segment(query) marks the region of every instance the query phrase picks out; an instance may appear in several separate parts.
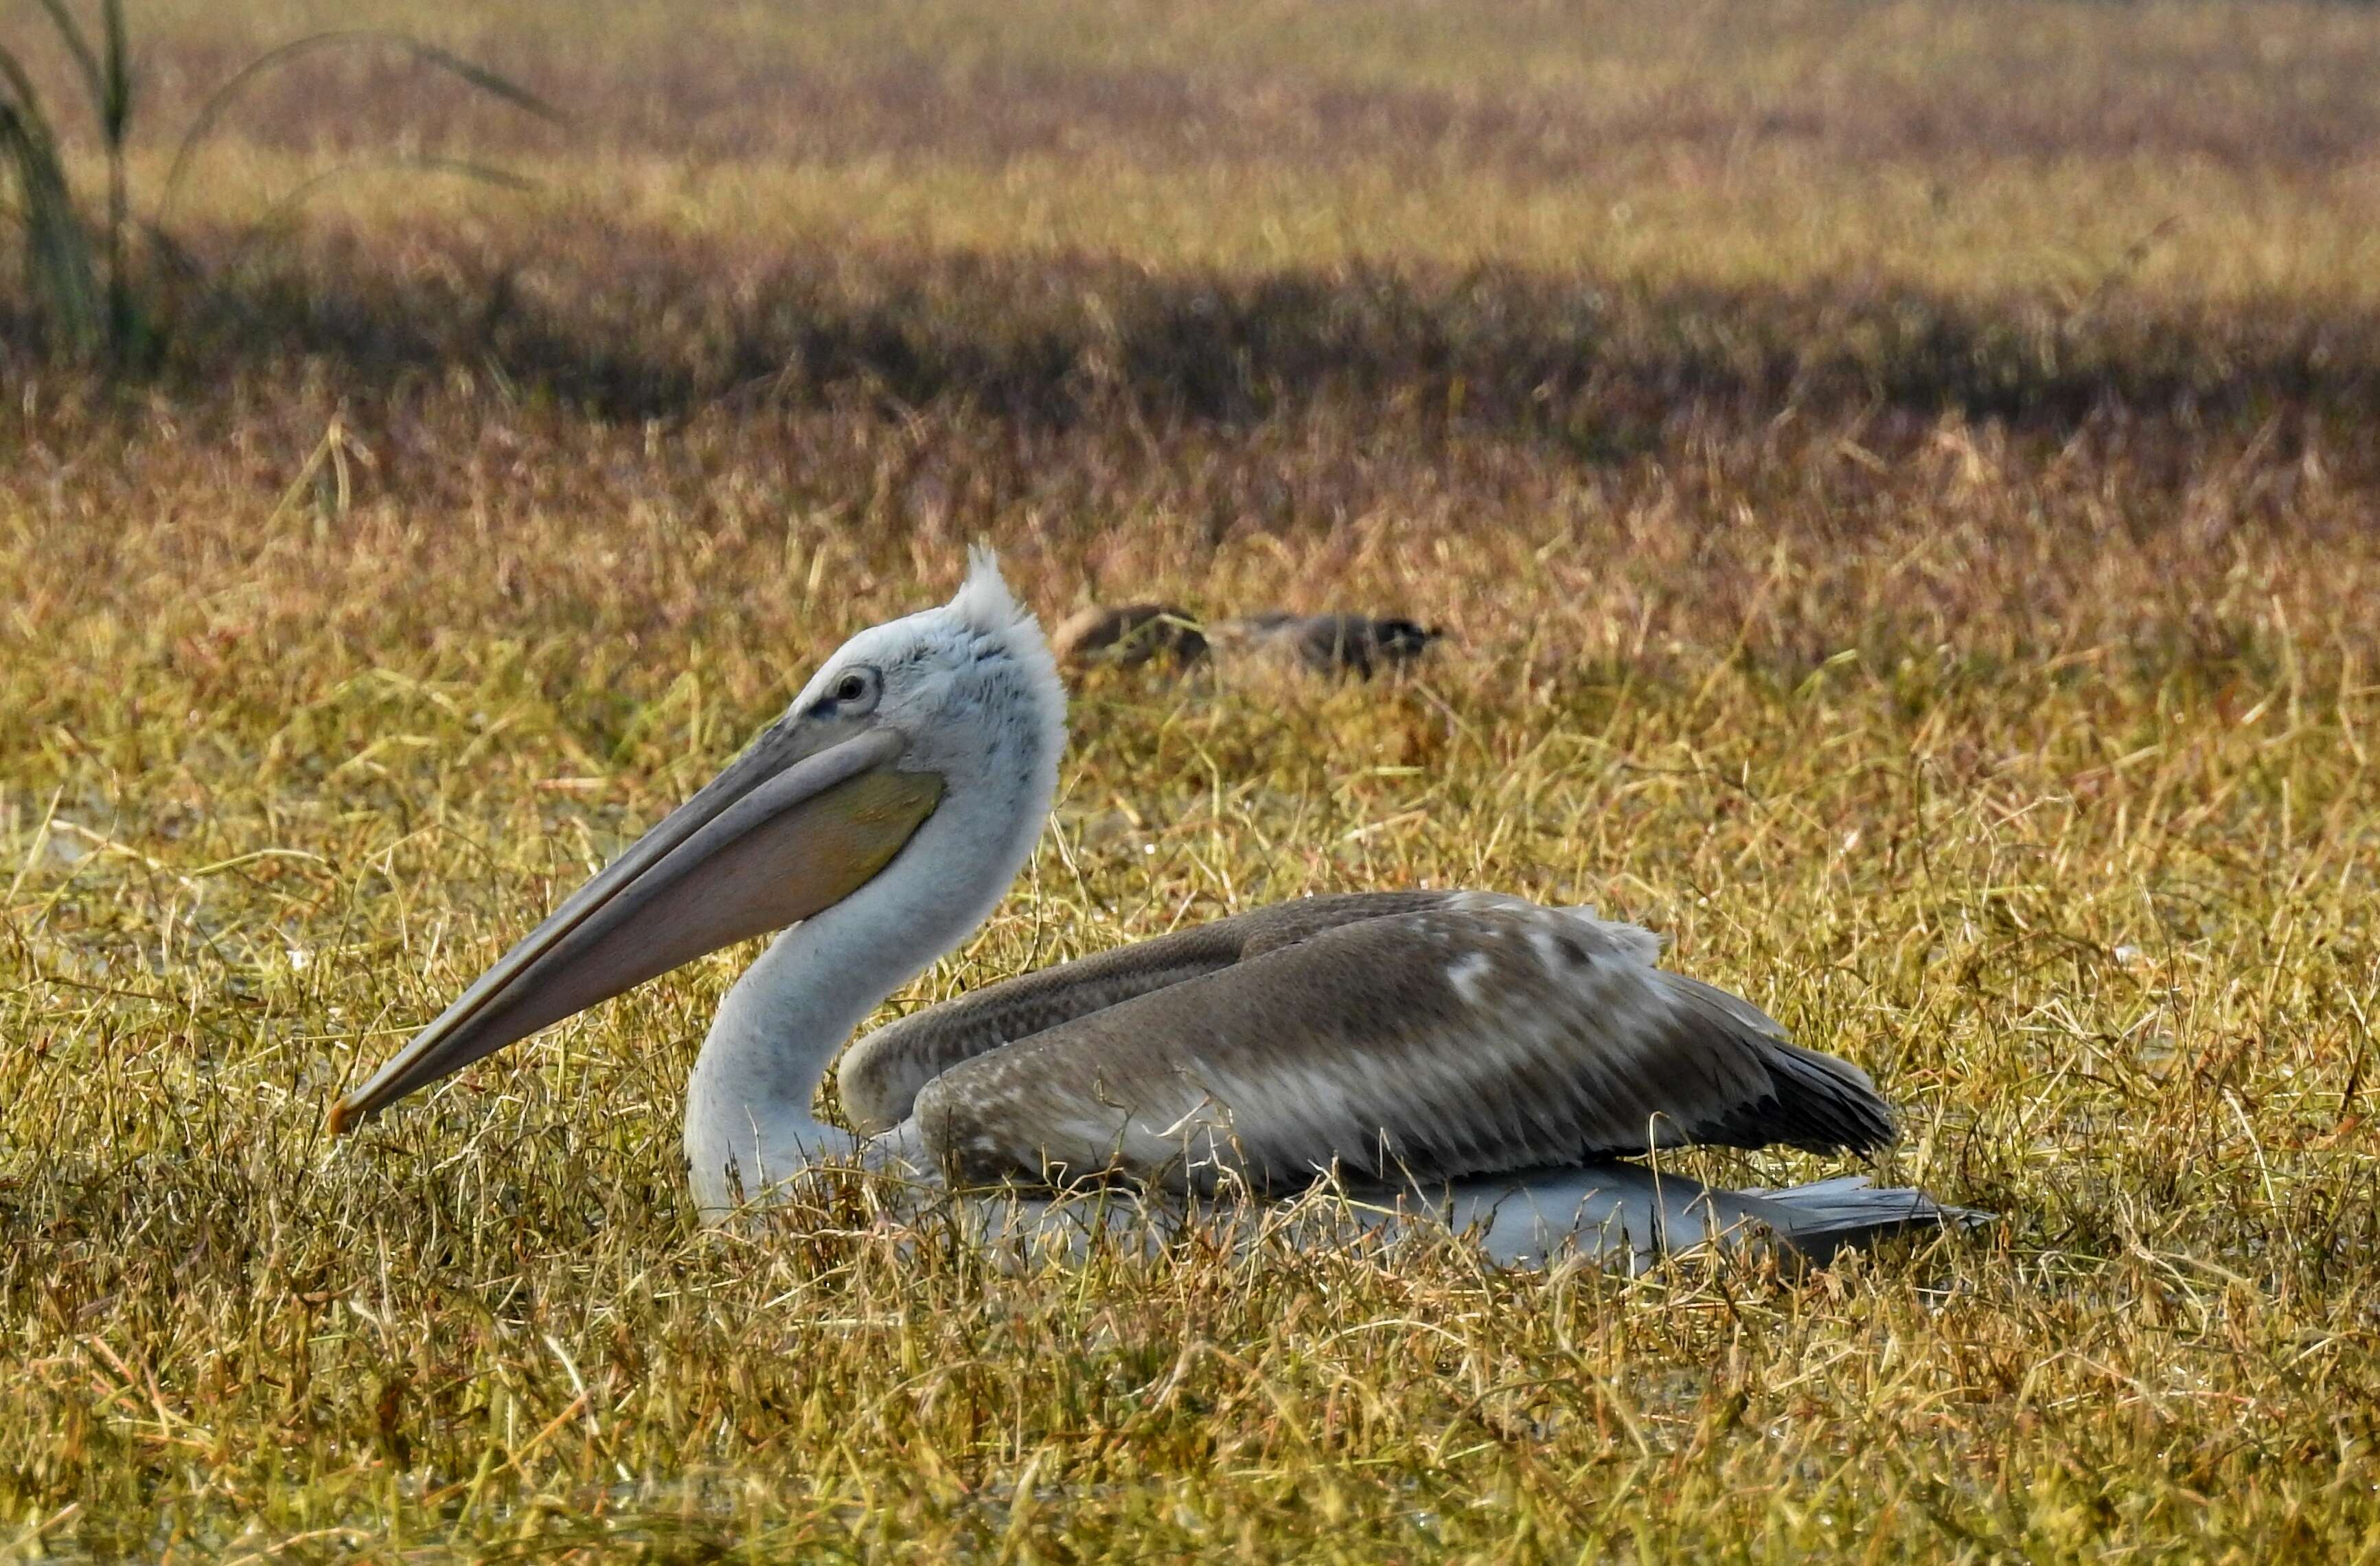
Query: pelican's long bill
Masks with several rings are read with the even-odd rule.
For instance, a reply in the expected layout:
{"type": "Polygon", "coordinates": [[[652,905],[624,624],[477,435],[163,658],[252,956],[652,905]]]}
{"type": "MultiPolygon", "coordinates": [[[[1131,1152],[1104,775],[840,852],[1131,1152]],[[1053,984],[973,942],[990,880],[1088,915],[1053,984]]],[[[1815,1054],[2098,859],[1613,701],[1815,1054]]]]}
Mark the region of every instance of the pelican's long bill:
{"type": "Polygon", "coordinates": [[[516,1040],[736,941],[783,929],[842,900],[875,876],[901,849],[941,800],[944,781],[937,774],[895,770],[904,741],[889,729],[868,729],[822,747],[817,734],[788,722],[773,728],[728,768],[571,896],[365,1084],[334,1105],[329,1124],[334,1134],[516,1040]]]}

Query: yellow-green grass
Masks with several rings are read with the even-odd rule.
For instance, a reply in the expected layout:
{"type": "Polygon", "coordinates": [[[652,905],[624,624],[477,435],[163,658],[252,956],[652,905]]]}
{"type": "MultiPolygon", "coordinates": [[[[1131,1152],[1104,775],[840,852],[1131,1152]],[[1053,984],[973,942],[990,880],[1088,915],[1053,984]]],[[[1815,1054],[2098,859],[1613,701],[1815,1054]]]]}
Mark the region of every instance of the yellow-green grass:
{"type": "MultiPolygon", "coordinates": [[[[1723,161],[1630,145],[1558,184],[1471,169],[1455,154],[1424,170],[1213,161],[1154,164],[1105,152],[1020,154],[993,165],[933,151],[846,160],[691,164],[666,152],[516,154],[492,166],[538,185],[532,192],[491,191],[459,176],[369,165],[332,176],[297,209],[320,231],[385,223],[393,207],[469,238],[501,232],[530,256],[589,221],[657,227],[758,256],[796,248],[888,247],[1018,256],[1098,254],[1148,269],[1217,268],[1237,273],[1392,261],[1455,268],[1499,264],[1629,282],[1783,285],[1843,273],[1961,291],[2027,292],[2077,310],[2119,283],[2171,300],[2294,298],[2370,309],[2380,295],[2380,178],[2361,170],[2274,179],[2262,170],[2183,169],[2141,155],[2034,169],[1980,160],[1951,169],[1926,164],[1846,168],[1805,149],[1768,149],[1723,161]]],[[[169,212],[193,229],[237,234],[281,211],[265,200],[338,167],[339,156],[236,146],[205,156],[206,180],[176,200],[169,212]]],[[[135,181],[161,186],[171,159],[162,152],[134,159],[135,181]]]]}
{"type": "MultiPolygon", "coordinates": [[[[230,277],[152,383],[114,387],[40,365],[13,296],[0,305],[0,1550],[119,1558],[649,1554],[1030,1559],[2356,1559],[2380,1533],[2373,1052],[2380,633],[2367,114],[2336,74],[2380,51],[2380,20],[2326,7],[1800,6],[1652,22],[1638,8],[1382,7],[1342,28],[1300,7],[719,10],[617,5],[610,43],[573,8],[343,10],[487,55],[584,116],[575,141],[474,110],[456,130],[379,67],[267,103],[181,200],[209,260],[273,191],[395,128],[547,180],[527,199],[388,180],[330,187],[322,224],[230,277]],[[675,1149],[678,1089],[735,951],[561,1026],[333,1145],[322,1111],[595,865],[733,752],[844,634],[945,594],[978,537],[1048,619],[1087,596],[1403,612],[1451,629],[1415,680],[1349,686],[1099,680],[1078,695],[1057,822],[993,925],[893,1006],[1274,897],[1429,881],[1595,904],[1672,936],[1671,962],[1761,1002],[1804,1041],[1860,1062],[1906,1110],[1907,1137],[1877,1172],[2004,1215],[1980,1236],[1893,1248],[1800,1282],[1698,1263],[1642,1279],[1486,1272],[1462,1253],[1097,1256],[1006,1269],[828,1192],[763,1234],[698,1233],[675,1149]],[[1193,82],[1079,156],[1017,129],[1030,100],[1136,70],[1193,82]],[[850,82],[859,130],[821,152],[836,113],[771,122],[701,82],[786,53],[850,82]],[[1165,127],[1213,99],[1286,125],[1354,87],[1397,99],[1375,128],[1185,151],[1165,127]],[[1618,83],[1656,105],[1586,171],[1548,152],[1618,83]],[[891,92],[920,58],[984,90],[891,92]],[[1767,145],[1763,115],[1828,109],[1803,142],[1767,145]],[[1521,130],[1461,117],[1526,100],[1521,130]]],[[[147,18],[162,111],[207,68],[332,14],[161,7],[147,18]]],[[[1836,1166],[1768,1154],[1681,1159],[1695,1171],[1773,1183],[1836,1166]]]]}

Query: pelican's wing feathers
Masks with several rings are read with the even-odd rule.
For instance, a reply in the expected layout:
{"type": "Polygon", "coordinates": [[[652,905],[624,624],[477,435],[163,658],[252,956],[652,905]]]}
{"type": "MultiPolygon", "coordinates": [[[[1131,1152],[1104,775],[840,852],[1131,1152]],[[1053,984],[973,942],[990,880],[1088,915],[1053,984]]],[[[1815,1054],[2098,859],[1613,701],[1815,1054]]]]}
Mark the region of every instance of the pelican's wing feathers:
{"type": "Polygon", "coordinates": [[[964,1177],[1072,1175],[1117,1167],[1205,1186],[1229,1168],[1260,1186],[1299,1184],[1334,1164],[1350,1176],[1444,1178],[1564,1165],[1691,1143],[1868,1150],[1892,1138],[1892,1114],[1855,1066],[1793,1046],[1757,1007],[1654,964],[1658,942],[1642,929],[1500,895],[1458,892],[1336,900],[1293,929],[1290,915],[1321,899],[1246,915],[1235,961],[1192,930],[1163,939],[1205,953],[1203,972],[1151,942],[1022,980],[1047,985],[1030,998],[997,986],[977,1002],[1029,1026],[949,1065],[917,1090],[913,1114],[927,1148],[964,1177]]]}
{"type": "Polygon", "coordinates": [[[1022,975],[916,1013],[861,1038],[843,1055],[836,1074],[843,1109],[857,1129],[869,1134],[892,1128],[911,1115],[915,1099],[926,1084],[965,1061],[1158,989],[1210,974],[1344,924],[1415,913],[1441,905],[1453,892],[1407,892],[1309,897],[1266,906],[1022,975]]]}

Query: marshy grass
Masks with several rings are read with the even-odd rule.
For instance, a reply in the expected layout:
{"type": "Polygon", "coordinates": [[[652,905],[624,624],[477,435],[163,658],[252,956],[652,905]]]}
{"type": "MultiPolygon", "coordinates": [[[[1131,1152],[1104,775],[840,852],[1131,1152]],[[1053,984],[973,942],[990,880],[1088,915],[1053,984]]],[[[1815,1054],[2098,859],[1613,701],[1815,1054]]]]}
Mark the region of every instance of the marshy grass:
{"type": "MultiPolygon", "coordinates": [[[[2362,12],[2272,7],[2061,8],[1800,7],[1803,25],[1900,93],[1833,91],[1803,150],[1815,200],[1860,204],[1842,148],[1897,146],[1900,180],[2004,179],[2012,207],[2130,188],[2094,221],[2204,257],[2252,225],[2248,186],[2335,195],[2261,209],[2277,268],[2229,282],[2119,247],[2054,276],[2024,225],[1888,256],[1887,222],[1732,272],[1700,247],[1723,212],[1653,231],[1642,266],[1588,244],[1453,260],[1423,208],[1403,227],[1330,200],[1380,168],[1494,154],[1522,185],[1574,121],[1560,59],[1516,84],[1506,33],[1569,25],[1516,6],[1463,51],[1422,7],[1346,38],[1233,7],[1103,33],[1053,2],[910,100],[882,90],[968,13],[820,13],[869,111],[843,147],[762,136],[678,22],[613,58],[548,16],[428,32],[574,105],[616,94],[623,144],[681,121],[719,131],[686,203],[802,177],[842,195],[743,221],[415,191],[330,215],[134,388],[39,368],[21,314],[0,320],[0,1551],[105,1559],[593,1556],[1373,1559],[2356,1559],[2378,1526],[2380,1161],[2372,1140],[2380,549],[2369,418],[2380,343],[2352,228],[2372,134],[2323,82],[2380,30],[2362,12]],[[1409,680],[1238,686],[1097,675],[1078,692],[1056,821],[992,925],[892,1005],[1301,892],[1463,882],[1597,905],[1667,932],[1681,965],[1872,1071],[1908,1119],[1882,1174],[2005,1216],[1981,1235],[1894,1247],[1794,1283],[1749,1267],[1500,1275],[1451,1246],[1380,1256],[1196,1247],[1001,1266],[829,1184],[762,1234],[699,1233],[677,1155],[678,1093],[710,1008],[748,952],[725,953],[523,1044],[334,1145],[322,1113],[570,887],[729,756],[844,634],[945,594],[980,536],[1049,623],[1088,598],[1404,613],[1451,631],[1409,680]],[[1338,251],[1218,199],[1206,240],[1086,218],[1057,246],[1032,225],[1034,93],[1111,103],[1131,179],[1184,177],[1148,99],[1171,70],[1195,98],[1323,127],[1269,162],[1366,243],[1338,251]],[[2090,91],[2062,74],[1928,142],[1910,105],[1978,93],[2042,36],[2076,59],[2136,63],[2090,91]],[[972,123],[986,147],[933,231],[904,238],[852,192],[898,190],[972,123]],[[2201,89],[2162,120],[2122,108],[2185,68],[2201,89]],[[2299,91],[2282,119],[2252,90],[2275,73],[2299,91]]],[[[1612,34],[1640,73],[1716,56],[1628,145],[1759,128],[1816,91],[1686,22],[1612,34]]],[[[199,235],[338,138],[299,98],[269,100],[193,209],[199,235]]],[[[508,143],[492,117],[464,128],[589,189],[654,146],[508,143]]],[[[159,14],[157,91],[261,41],[159,14]]],[[[1767,1183],[1825,1171],[1822,1159],[1706,1155],[1685,1168],[1767,1183]]],[[[1693,164],[1621,161],[1645,213],[1693,164]]]]}

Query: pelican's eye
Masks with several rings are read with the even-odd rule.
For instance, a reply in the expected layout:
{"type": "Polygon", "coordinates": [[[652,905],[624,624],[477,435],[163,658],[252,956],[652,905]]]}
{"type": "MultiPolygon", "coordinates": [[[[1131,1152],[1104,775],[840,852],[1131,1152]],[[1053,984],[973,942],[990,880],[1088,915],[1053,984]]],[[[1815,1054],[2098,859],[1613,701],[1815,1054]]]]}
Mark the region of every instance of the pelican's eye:
{"type": "Polygon", "coordinates": [[[862,666],[846,671],[836,679],[818,705],[818,710],[824,714],[849,716],[864,714],[873,710],[880,692],[880,677],[873,668],[862,666]]]}

